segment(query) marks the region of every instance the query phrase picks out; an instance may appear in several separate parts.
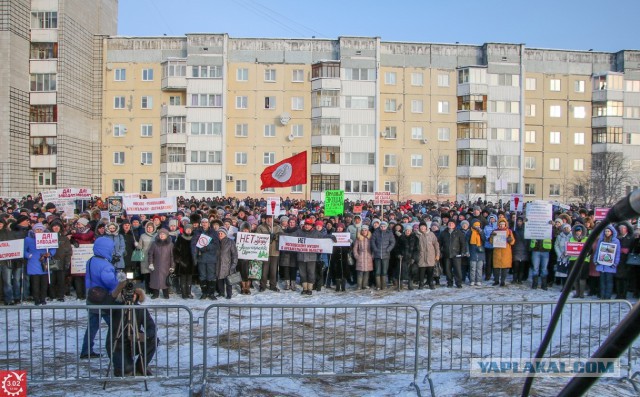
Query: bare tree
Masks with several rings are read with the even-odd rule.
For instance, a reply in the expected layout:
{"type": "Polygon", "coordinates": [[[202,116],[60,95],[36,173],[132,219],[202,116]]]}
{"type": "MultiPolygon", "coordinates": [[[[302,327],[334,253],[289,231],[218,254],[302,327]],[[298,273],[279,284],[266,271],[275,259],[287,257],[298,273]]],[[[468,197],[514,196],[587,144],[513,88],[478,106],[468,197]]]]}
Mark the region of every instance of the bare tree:
{"type": "Polygon", "coordinates": [[[404,165],[403,156],[396,157],[396,167],[388,167],[396,170],[390,176],[390,180],[396,184],[396,201],[400,203],[400,199],[406,197],[406,176],[404,170],[404,165]]]}
{"type": "Polygon", "coordinates": [[[592,154],[592,166],[591,170],[594,189],[595,202],[607,207],[611,206],[620,199],[624,192],[623,188],[629,182],[629,163],[622,152],[605,152],[592,154]]]}
{"type": "Polygon", "coordinates": [[[436,150],[434,156],[432,156],[432,152],[429,153],[430,159],[430,172],[431,172],[429,180],[430,188],[430,193],[435,191],[436,201],[440,203],[440,197],[441,195],[439,187],[441,183],[447,179],[446,175],[448,168],[450,165],[451,160],[449,158],[449,164],[440,164],[440,150],[436,150]],[[432,177],[434,180],[434,185],[431,185],[431,181],[432,177]]]}
{"type": "Polygon", "coordinates": [[[569,187],[572,192],[574,197],[580,202],[586,204],[593,205],[595,200],[595,191],[594,180],[591,175],[585,173],[585,174],[573,178],[571,183],[569,187]]]}

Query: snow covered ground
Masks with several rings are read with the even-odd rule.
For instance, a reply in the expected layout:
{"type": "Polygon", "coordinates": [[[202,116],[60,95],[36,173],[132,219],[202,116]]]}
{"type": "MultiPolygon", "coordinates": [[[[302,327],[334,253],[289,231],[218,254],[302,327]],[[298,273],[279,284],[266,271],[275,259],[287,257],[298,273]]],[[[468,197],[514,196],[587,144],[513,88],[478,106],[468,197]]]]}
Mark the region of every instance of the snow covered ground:
{"type": "MultiPolygon", "coordinates": [[[[444,288],[398,292],[394,290],[376,291],[356,291],[348,286],[346,294],[324,289],[307,298],[290,291],[255,293],[249,296],[237,295],[231,300],[219,300],[215,303],[273,305],[278,304],[325,305],[400,304],[417,306],[420,311],[419,384],[423,396],[429,395],[429,384],[422,381],[426,374],[428,318],[429,308],[436,302],[477,302],[556,301],[559,293],[558,286],[547,291],[532,290],[526,285],[513,285],[503,288],[486,285],[482,287],[444,288]]],[[[210,372],[209,381],[199,394],[205,396],[412,396],[417,394],[411,383],[414,378],[409,374],[369,376],[359,375],[344,377],[326,376],[318,377],[236,378],[216,377],[210,372]]],[[[113,397],[146,395],[169,396],[184,396],[189,394],[190,387],[185,379],[148,379],[149,393],[145,392],[143,380],[138,378],[128,382],[109,381],[104,392],[102,381],[87,381],[79,382],[59,381],[54,384],[29,384],[29,396],[108,396],[113,397]]],[[[466,370],[460,372],[434,373],[432,377],[437,396],[458,396],[462,395],[483,396],[508,396],[519,395],[524,379],[510,378],[471,378],[466,370]]],[[[182,369],[188,361],[188,332],[170,326],[179,312],[174,312],[159,324],[170,327],[171,340],[180,340],[171,346],[171,355],[161,345],[158,351],[158,377],[162,376],[163,366],[175,365],[178,360],[182,369]]],[[[602,379],[589,391],[591,396],[636,396],[631,384],[615,379],[602,379]]],[[[201,377],[203,360],[202,341],[204,319],[200,318],[194,329],[193,361],[195,366],[194,381],[196,390],[201,377]]],[[[148,300],[144,305],[187,305],[192,311],[196,320],[213,301],[187,300],[173,296],[169,299],[148,300]]],[[[532,395],[546,396],[556,394],[567,380],[562,378],[541,378],[534,382],[532,395]]],[[[575,314],[582,319],[580,327],[586,330],[601,326],[599,317],[590,318],[581,314],[575,314]]],[[[490,330],[497,319],[475,318],[473,322],[490,330]]],[[[437,320],[441,321],[444,329],[459,326],[449,315],[437,320]]],[[[636,342],[633,352],[632,369],[640,368],[637,358],[640,354],[640,348],[636,342]]],[[[434,352],[436,356],[452,347],[444,345],[448,339],[444,336],[434,352]]],[[[472,340],[464,340],[461,352],[474,349],[472,340]]],[[[213,347],[207,355],[210,370],[216,357],[213,347]]],[[[12,324],[16,320],[1,313],[0,320],[12,324]]],[[[8,333],[17,332],[14,326],[8,325],[8,333]]],[[[185,324],[186,317],[180,311],[181,323],[185,324]]],[[[522,332],[531,339],[532,332],[527,333],[525,326],[522,332]]],[[[211,312],[208,327],[213,324],[211,312]]],[[[81,338],[84,328],[84,324],[79,332],[81,338]]],[[[546,321],[544,314],[538,321],[546,321]]],[[[78,338],[72,334],[71,341],[78,338]]],[[[585,339],[581,334],[576,339],[585,339]]]]}

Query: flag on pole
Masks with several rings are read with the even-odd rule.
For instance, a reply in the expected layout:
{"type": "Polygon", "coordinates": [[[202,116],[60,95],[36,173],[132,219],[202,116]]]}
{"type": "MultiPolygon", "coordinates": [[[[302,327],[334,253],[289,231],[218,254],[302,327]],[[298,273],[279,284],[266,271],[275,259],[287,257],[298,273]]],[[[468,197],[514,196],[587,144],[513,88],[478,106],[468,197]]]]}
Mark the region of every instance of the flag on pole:
{"type": "Polygon", "coordinates": [[[285,187],[294,186],[307,183],[307,152],[305,151],[285,159],[277,163],[266,168],[261,175],[261,182],[262,180],[261,190],[273,187],[285,187]]]}

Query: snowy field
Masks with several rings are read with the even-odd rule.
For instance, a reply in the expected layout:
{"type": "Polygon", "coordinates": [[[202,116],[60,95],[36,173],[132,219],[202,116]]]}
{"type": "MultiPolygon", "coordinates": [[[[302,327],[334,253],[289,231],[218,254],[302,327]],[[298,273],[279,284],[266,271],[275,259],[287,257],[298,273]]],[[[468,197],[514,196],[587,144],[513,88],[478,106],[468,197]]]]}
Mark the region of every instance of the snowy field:
{"type": "MultiPolygon", "coordinates": [[[[195,395],[213,396],[416,396],[411,372],[398,375],[375,375],[359,374],[348,376],[234,378],[215,376],[254,373],[275,368],[297,371],[300,365],[315,366],[313,373],[366,372],[368,364],[378,371],[411,368],[414,348],[410,341],[415,339],[415,315],[393,312],[391,317],[381,316],[365,326],[360,317],[351,317],[348,310],[329,312],[331,335],[321,334],[326,324],[326,315],[317,322],[313,316],[300,320],[298,312],[283,311],[263,316],[276,324],[277,337],[273,337],[273,324],[251,324],[252,331],[241,337],[234,330],[235,323],[247,325],[246,312],[219,311],[211,310],[206,320],[209,337],[207,385],[201,388],[203,354],[204,312],[213,301],[185,300],[174,296],[170,299],[147,300],[145,305],[151,308],[155,305],[187,305],[192,311],[194,320],[193,373],[195,395]],[[378,349],[375,343],[349,343],[349,336],[366,328],[395,338],[387,348],[378,349]],[[359,361],[336,369],[337,358],[328,363],[313,356],[313,351],[328,349],[332,354],[343,349],[346,357],[358,357],[359,361]],[[289,352],[278,351],[285,341],[295,339],[297,330],[306,327],[313,331],[304,338],[317,341],[325,340],[328,345],[300,346],[288,345],[289,352]],[[259,361],[269,368],[251,368],[261,351],[266,356],[277,359],[259,361]],[[270,348],[255,342],[265,336],[254,331],[261,328],[268,331],[270,348]],[[393,326],[402,330],[401,335],[393,334],[393,326]],[[216,329],[229,330],[218,335],[216,329]],[[226,346],[225,350],[215,350],[220,345],[226,346]],[[355,365],[364,362],[365,369],[355,365]]],[[[522,312],[500,307],[492,315],[471,311],[470,307],[448,306],[441,309],[434,308],[434,339],[432,369],[437,370],[462,365],[466,358],[487,355],[509,357],[514,350],[528,352],[536,347],[548,318],[547,312],[526,307],[522,312]],[[490,332],[496,337],[481,340],[480,335],[490,332]],[[499,339],[500,334],[510,335],[509,340],[499,339]],[[476,331],[466,328],[475,323],[476,331]]],[[[426,382],[428,318],[430,306],[438,302],[477,302],[556,301],[559,293],[558,286],[547,291],[533,290],[526,286],[493,287],[488,285],[482,287],[444,288],[408,291],[356,291],[348,286],[346,294],[324,289],[307,298],[290,291],[255,293],[250,296],[236,295],[230,300],[220,299],[214,303],[253,305],[391,305],[413,305],[419,309],[418,384],[424,397],[431,394],[426,382]]],[[[108,381],[104,392],[102,380],[73,381],[61,380],[44,384],[29,384],[29,396],[187,396],[190,390],[187,379],[163,379],[163,375],[184,377],[190,361],[188,315],[186,310],[172,309],[157,313],[161,341],[156,358],[151,367],[155,376],[148,380],[149,392],[145,392],[143,378],[108,381]]],[[[555,340],[553,355],[569,351],[586,357],[586,346],[602,340],[602,332],[626,313],[617,308],[580,311],[575,305],[558,332],[572,336],[555,340]]],[[[456,372],[435,372],[431,375],[437,396],[519,396],[524,379],[496,378],[471,378],[465,368],[456,372]]],[[[76,357],[59,357],[52,354],[50,358],[42,356],[43,371],[56,373],[58,377],[71,377],[87,368],[105,374],[109,359],[77,361],[76,357]]],[[[66,346],[66,352],[74,351],[86,325],[85,314],[80,310],[77,317],[64,319],[68,326],[55,331],[55,337],[46,338],[45,347],[66,346]]],[[[7,322],[7,334],[20,335],[21,346],[30,331],[34,341],[46,332],[30,326],[23,310],[18,328],[16,312],[0,312],[0,321],[7,322]]],[[[611,378],[599,380],[590,392],[592,396],[636,396],[630,383],[611,378]]],[[[539,378],[534,381],[532,395],[545,396],[557,394],[567,378],[539,378]]],[[[640,343],[632,349],[632,370],[639,370],[640,343]]],[[[96,338],[96,350],[104,352],[103,345],[96,338]]],[[[8,348],[0,343],[0,353],[8,348]]],[[[63,305],[56,302],[47,307],[63,305]]]]}

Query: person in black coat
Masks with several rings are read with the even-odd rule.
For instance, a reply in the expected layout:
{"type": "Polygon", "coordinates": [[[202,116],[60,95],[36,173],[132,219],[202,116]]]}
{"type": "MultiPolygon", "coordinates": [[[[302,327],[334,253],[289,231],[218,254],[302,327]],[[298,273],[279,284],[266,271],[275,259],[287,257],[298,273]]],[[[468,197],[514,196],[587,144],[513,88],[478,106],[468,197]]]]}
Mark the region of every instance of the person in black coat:
{"type": "Polygon", "coordinates": [[[191,244],[193,235],[193,228],[191,224],[186,224],[183,229],[184,233],[180,234],[177,238],[173,248],[174,261],[176,265],[176,274],[179,278],[181,294],[183,299],[192,299],[191,291],[193,274],[196,273],[196,268],[191,248],[191,244]]]}
{"type": "Polygon", "coordinates": [[[413,231],[412,225],[406,224],[404,227],[404,231],[397,241],[397,250],[399,267],[398,272],[399,288],[402,289],[402,284],[403,280],[408,280],[408,289],[413,291],[412,272],[413,268],[417,266],[420,256],[420,246],[418,238],[413,231]]]}
{"type": "MultiPolygon", "coordinates": [[[[351,254],[351,244],[347,246],[340,246],[334,245],[330,260],[330,272],[335,277],[336,291],[345,292],[346,280],[350,271],[349,266],[349,257],[351,254]]],[[[342,223],[338,223],[336,227],[335,233],[345,233],[345,225],[342,223]]]]}
{"type": "Polygon", "coordinates": [[[468,255],[466,242],[463,234],[460,230],[456,228],[456,223],[451,219],[447,224],[447,229],[441,232],[439,236],[441,258],[447,279],[447,287],[452,287],[455,279],[456,288],[462,288],[461,259],[463,255],[468,255]]]}
{"type": "Polygon", "coordinates": [[[135,249],[136,242],[138,238],[135,236],[131,227],[131,223],[127,220],[124,220],[120,225],[119,233],[123,236],[125,244],[125,253],[123,257],[124,265],[124,271],[128,273],[133,273],[137,279],[140,275],[139,262],[133,262],[131,258],[133,253],[135,249]]]}

